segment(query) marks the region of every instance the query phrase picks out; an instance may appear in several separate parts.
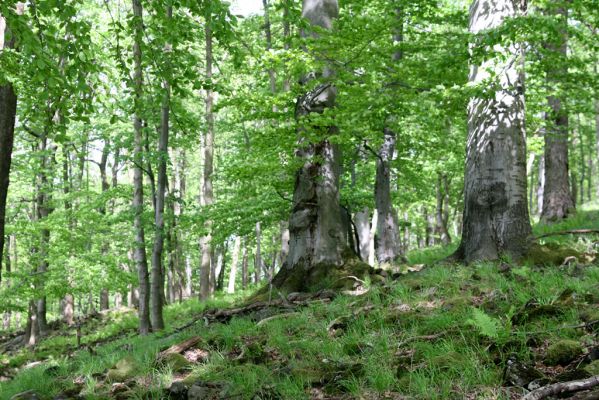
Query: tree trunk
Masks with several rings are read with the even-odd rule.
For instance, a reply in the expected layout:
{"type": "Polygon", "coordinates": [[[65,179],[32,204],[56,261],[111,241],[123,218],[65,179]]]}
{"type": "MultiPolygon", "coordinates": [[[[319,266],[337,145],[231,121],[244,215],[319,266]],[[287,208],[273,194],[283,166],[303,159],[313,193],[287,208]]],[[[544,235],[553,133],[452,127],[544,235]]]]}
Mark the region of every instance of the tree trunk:
{"type": "Polygon", "coordinates": [[[540,157],[539,162],[538,182],[537,195],[537,215],[542,215],[544,202],[543,197],[545,189],[545,161],[544,157],[540,157]]]}
{"type": "Polygon", "coordinates": [[[249,261],[247,244],[245,242],[243,247],[242,268],[242,289],[245,290],[247,289],[249,279],[248,272],[248,263],[249,261]]]}
{"type": "MultiPolygon", "coordinates": [[[[161,111],[161,124],[158,149],[158,181],[155,208],[155,235],[152,256],[151,285],[151,291],[150,295],[151,301],[151,319],[152,329],[156,331],[164,329],[163,306],[164,293],[163,254],[164,250],[165,224],[164,217],[167,182],[167,163],[169,156],[168,150],[169,140],[170,94],[170,85],[169,78],[163,79],[163,95],[161,111]]],[[[167,18],[172,18],[172,6],[167,6],[167,18]]]]}
{"type": "MultiPolygon", "coordinates": [[[[213,112],[214,94],[212,88],[206,90],[205,108],[206,118],[206,130],[204,136],[204,162],[203,187],[202,206],[208,206],[212,205],[214,201],[212,180],[213,168],[214,146],[214,116],[213,112]]],[[[201,244],[202,260],[200,274],[200,300],[205,300],[210,297],[210,274],[213,255],[211,240],[211,222],[207,221],[206,226],[209,233],[201,239],[201,244]]],[[[211,84],[213,73],[212,68],[213,58],[212,49],[213,43],[211,23],[211,19],[208,15],[205,28],[206,62],[206,80],[211,84]]]]}
{"type": "MultiPolygon", "coordinates": [[[[597,159],[596,168],[599,173],[599,100],[595,100],[595,123],[596,145],[597,159]]],[[[597,180],[597,185],[596,183],[597,189],[596,196],[599,201],[599,177],[597,180]]],[[[596,67],[595,66],[595,71],[597,71],[596,67]]]]}
{"type": "MultiPolygon", "coordinates": [[[[570,192],[568,154],[568,113],[563,104],[561,96],[548,96],[550,111],[546,114],[545,155],[545,182],[543,199],[544,203],[541,218],[545,223],[564,219],[576,209],[570,192]]],[[[567,33],[567,8],[558,7],[550,12],[560,20],[561,29],[559,41],[557,45],[551,43],[546,46],[548,50],[562,57],[557,67],[547,71],[547,81],[549,87],[557,87],[567,73],[567,67],[558,66],[566,61],[568,44],[567,33]]]]}
{"type": "MultiPolygon", "coordinates": [[[[5,261],[5,269],[7,274],[10,274],[12,269],[11,260],[11,250],[12,244],[11,238],[9,235],[6,239],[6,246],[4,255],[5,261]]],[[[3,316],[3,329],[7,331],[10,327],[10,311],[6,311],[3,316]]],[[[6,277],[4,280],[4,286],[10,289],[10,278],[6,277]]],[[[2,287],[1,270],[2,272],[1,259],[0,261],[0,290],[2,287]]]]}
{"type": "MultiPolygon", "coordinates": [[[[110,185],[108,181],[107,168],[108,164],[108,160],[110,149],[110,144],[108,140],[107,140],[104,145],[102,153],[101,160],[99,164],[100,173],[101,177],[101,185],[102,193],[106,192],[110,189],[110,185]]],[[[109,293],[107,288],[103,288],[100,293],[100,309],[101,311],[109,309],[109,293]]],[[[108,254],[109,248],[108,242],[104,242],[102,245],[102,253],[104,257],[108,254]]],[[[105,205],[102,205],[100,209],[100,213],[105,216],[107,215],[107,211],[105,205]]],[[[105,272],[104,279],[109,280],[105,272]]]]}
{"type": "Polygon", "coordinates": [[[364,207],[362,210],[356,213],[354,218],[360,243],[359,244],[359,248],[361,259],[367,263],[369,259],[370,247],[371,232],[370,221],[370,212],[368,207],[364,207]]]}
{"type": "Polygon", "coordinates": [[[376,238],[377,242],[377,259],[380,266],[387,264],[394,264],[403,260],[403,256],[401,246],[401,240],[399,234],[399,227],[397,214],[392,204],[390,178],[391,172],[390,163],[394,154],[396,139],[395,133],[389,129],[385,129],[384,134],[384,142],[379,151],[376,166],[375,197],[376,208],[378,213],[376,238]]]}
{"type": "Polygon", "coordinates": [[[237,268],[239,260],[240,251],[241,245],[241,237],[237,236],[235,239],[232,257],[231,269],[230,272],[227,293],[232,294],[235,292],[235,286],[237,274],[237,268]]]}
{"type": "Polygon", "coordinates": [[[143,138],[141,112],[143,91],[142,58],[141,44],[143,39],[143,12],[141,0],[132,0],[134,16],[134,42],[133,46],[134,60],[134,135],[135,146],[134,153],[134,195],[133,202],[135,235],[134,252],[134,258],[138,273],[139,281],[139,305],[138,309],[139,323],[139,333],[144,336],[151,331],[151,327],[149,311],[149,304],[150,286],[148,276],[148,265],[145,244],[145,235],[142,216],[144,209],[143,180],[143,138]]]}
{"type": "Polygon", "coordinates": [[[255,227],[256,243],[256,248],[254,264],[255,283],[258,284],[261,279],[261,274],[263,266],[263,262],[261,254],[261,226],[260,222],[257,222],[255,227]]]}
{"type": "Polygon", "coordinates": [[[451,238],[450,238],[447,226],[447,219],[446,200],[446,196],[448,196],[446,189],[447,176],[443,175],[439,172],[436,189],[436,200],[437,200],[435,217],[436,225],[436,233],[440,241],[443,245],[447,245],[451,243],[451,238]]]}
{"type": "MultiPolygon", "coordinates": [[[[329,141],[328,137],[337,134],[337,128],[333,126],[315,126],[310,121],[311,113],[319,114],[336,104],[337,90],[332,83],[333,71],[326,67],[321,74],[316,74],[321,83],[313,90],[305,94],[298,99],[296,107],[296,116],[301,140],[296,155],[306,160],[296,176],[293,200],[293,207],[289,222],[290,236],[290,246],[287,260],[273,281],[274,286],[291,291],[300,291],[309,290],[316,282],[321,283],[322,277],[347,264],[348,259],[354,257],[347,244],[346,232],[343,228],[341,208],[339,202],[339,180],[341,165],[341,155],[339,146],[329,141]],[[317,143],[308,143],[302,133],[308,130],[318,130],[323,139],[317,143]]],[[[338,0],[303,0],[302,16],[313,26],[328,30],[332,28],[333,21],[338,15],[338,0]]],[[[307,83],[312,78],[304,77],[303,82],[307,83]]],[[[305,36],[311,33],[301,32],[305,36]]]]}
{"type": "MultiPolygon", "coordinates": [[[[506,253],[518,259],[528,252],[528,239],[532,232],[529,218],[527,200],[525,114],[524,99],[524,78],[521,72],[522,52],[515,44],[508,48],[500,49],[506,56],[504,61],[499,59],[487,60],[481,65],[472,67],[470,77],[472,83],[479,84],[490,77],[487,69],[492,68],[497,73],[498,85],[492,98],[472,98],[468,109],[469,129],[465,176],[463,227],[462,243],[454,256],[468,263],[479,260],[494,260],[506,253]]],[[[515,17],[525,11],[514,7],[526,5],[508,0],[475,0],[470,10],[470,31],[475,34],[501,25],[506,18],[515,17]]]]}
{"type": "MultiPolygon", "coordinates": [[[[14,138],[14,132],[17,108],[17,97],[11,82],[0,86],[0,262],[3,258],[5,234],[5,225],[6,205],[8,192],[10,171],[14,138]]],[[[14,38],[12,37],[5,41],[4,35],[6,28],[6,33],[10,34],[10,32],[3,17],[0,16],[0,37],[3,39],[0,51],[4,48],[12,48],[14,44],[14,38]]]]}

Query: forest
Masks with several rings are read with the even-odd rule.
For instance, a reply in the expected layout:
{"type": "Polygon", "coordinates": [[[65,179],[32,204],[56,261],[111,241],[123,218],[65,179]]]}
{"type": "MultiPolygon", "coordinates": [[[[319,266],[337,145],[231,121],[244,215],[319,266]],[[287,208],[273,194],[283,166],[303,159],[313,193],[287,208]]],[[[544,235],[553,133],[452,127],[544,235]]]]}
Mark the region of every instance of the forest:
{"type": "Polygon", "coordinates": [[[590,0],[0,0],[0,400],[67,399],[365,399],[599,399],[599,26],[599,2],[590,0]]]}

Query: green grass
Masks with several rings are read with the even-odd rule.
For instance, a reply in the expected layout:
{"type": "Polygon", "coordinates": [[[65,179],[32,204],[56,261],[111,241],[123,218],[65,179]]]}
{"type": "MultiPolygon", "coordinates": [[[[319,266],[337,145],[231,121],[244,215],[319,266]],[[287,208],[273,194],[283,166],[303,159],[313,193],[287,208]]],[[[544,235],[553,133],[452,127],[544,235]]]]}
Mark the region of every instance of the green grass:
{"type": "MultiPolygon", "coordinates": [[[[599,266],[597,262],[574,270],[567,266],[538,267],[514,265],[511,273],[501,275],[493,263],[482,263],[468,267],[432,264],[450,254],[456,247],[430,249],[408,255],[412,263],[429,265],[420,272],[408,274],[395,281],[388,280],[382,285],[373,284],[369,292],[361,297],[339,296],[328,304],[316,303],[294,314],[272,320],[260,326],[251,317],[234,318],[227,324],[216,323],[205,326],[201,321],[184,331],[170,337],[168,331],[143,337],[135,335],[136,317],[133,312],[114,312],[101,321],[95,321],[86,326],[84,344],[126,334],[95,348],[96,355],[84,350],[67,357],[66,349],[74,347],[74,336],[55,336],[43,341],[34,352],[26,350],[11,356],[10,361],[15,366],[44,357],[43,365],[20,372],[14,380],[0,384],[0,398],[5,399],[25,390],[34,389],[48,398],[72,386],[76,378],[85,381],[85,398],[106,398],[110,385],[101,384],[103,372],[125,356],[130,356],[136,361],[138,385],[131,396],[160,399],[177,374],[155,364],[155,356],[161,349],[196,335],[202,337],[201,348],[211,353],[208,362],[194,366],[188,373],[188,379],[222,384],[221,395],[228,398],[249,399],[309,399],[313,390],[348,398],[368,398],[377,393],[395,393],[418,399],[449,399],[453,398],[508,399],[502,387],[503,368],[509,355],[528,360],[539,359],[543,350],[541,344],[569,338],[588,344],[597,341],[597,334],[562,326],[578,325],[585,316],[596,311],[599,304],[599,266]],[[519,312],[533,299],[542,305],[559,307],[561,312],[551,315],[540,315],[512,325],[511,317],[519,312]],[[332,321],[340,322],[343,327],[333,334],[328,328],[332,321]],[[575,293],[564,303],[559,296],[567,289],[575,293]],[[492,321],[496,334],[484,329],[485,321],[492,321]],[[410,338],[445,333],[434,340],[410,338]],[[47,369],[55,365],[50,376],[47,369]]],[[[207,308],[229,306],[249,293],[242,293],[232,297],[221,297],[205,305],[193,300],[167,307],[165,311],[167,327],[179,327],[207,308]]],[[[536,226],[535,233],[599,226],[599,215],[594,211],[588,211],[555,227],[536,226]]],[[[593,239],[564,236],[550,240],[588,250],[593,239]]]]}

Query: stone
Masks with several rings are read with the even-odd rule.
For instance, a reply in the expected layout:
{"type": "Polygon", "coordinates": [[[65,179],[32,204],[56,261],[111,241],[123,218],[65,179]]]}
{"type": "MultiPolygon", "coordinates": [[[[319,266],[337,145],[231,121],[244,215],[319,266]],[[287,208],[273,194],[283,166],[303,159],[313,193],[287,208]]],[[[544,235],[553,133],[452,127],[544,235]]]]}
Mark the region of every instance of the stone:
{"type": "Polygon", "coordinates": [[[521,362],[515,359],[510,358],[507,362],[505,376],[505,382],[513,386],[517,386],[526,388],[533,381],[544,378],[543,374],[532,366],[532,365],[521,362]]]}
{"type": "Polygon", "coordinates": [[[188,387],[182,381],[177,381],[172,383],[170,387],[167,390],[167,394],[169,399],[174,400],[186,400],[188,395],[188,387]]]}
{"type": "Polygon", "coordinates": [[[210,399],[211,395],[211,391],[208,387],[198,385],[194,385],[188,390],[187,395],[187,399],[190,400],[206,400],[210,399]]]}
{"type": "Polygon", "coordinates": [[[583,353],[583,348],[579,342],[572,340],[560,340],[548,348],[544,360],[545,364],[550,366],[563,365],[563,366],[567,365],[583,353]]]}
{"type": "Polygon", "coordinates": [[[15,395],[10,398],[10,400],[41,400],[41,396],[35,391],[33,390],[29,390],[24,392],[15,395]]]}
{"type": "Polygon", "coordinates": [[[116,364],[114,368],[108,370],[106,378],[110,382],[123,382],[130,378],[134,376],[136,368],[136,363],[133,357],[129,356],[121,360],[116,364]]]}

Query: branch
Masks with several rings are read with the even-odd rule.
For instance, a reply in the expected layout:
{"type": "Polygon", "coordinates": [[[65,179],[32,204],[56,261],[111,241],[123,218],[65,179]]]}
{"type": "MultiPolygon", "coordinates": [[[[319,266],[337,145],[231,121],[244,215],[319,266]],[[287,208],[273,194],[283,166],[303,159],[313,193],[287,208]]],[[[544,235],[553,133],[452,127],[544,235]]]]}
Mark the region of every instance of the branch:
{"type": "Polygon", "coordinates": [[[558,383],[539,388],[531,392],[522,398],[521,400],[540,400],[550,396],[556,395],[564,393],[575,392],[589,389],[599,385],[599,374],[590,378],[582,380],[558,383]]]}
{"type": "Polygon", "coordinates": [[[380,162],[384,164],[384,160],[383,159],[378,152],[377,152],[368,145],[367,141],[364,141],[364,145],[363,143],[364,148],[368,150],[376,157],[380,160],[380,162]]]}
{"type": "Polygon", "coordinates": [[[560,236],[574,234],[599,234],[599,229],[580,229],[578,230],[573,230],[561,231],[550,233],[544,234],[539,236],[533,237],[530,240],[532,241],[547,237],[556,236],[560,236]]]}
{"type": "Polygon", "coordinates": [[[35,131],[26,125],[22,125],[23,128],[26,132],[39,139],[42,135],[39,133],[35,131]]]}

